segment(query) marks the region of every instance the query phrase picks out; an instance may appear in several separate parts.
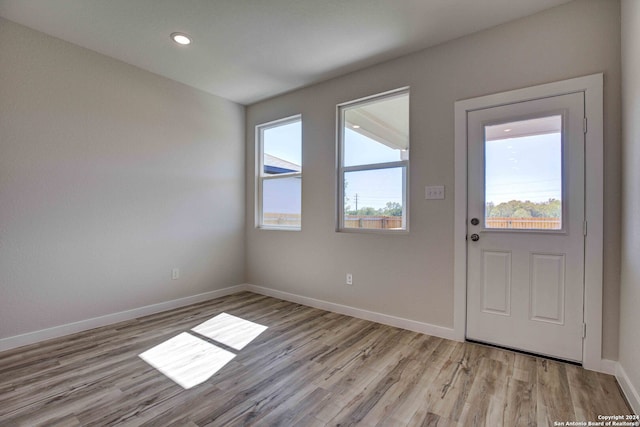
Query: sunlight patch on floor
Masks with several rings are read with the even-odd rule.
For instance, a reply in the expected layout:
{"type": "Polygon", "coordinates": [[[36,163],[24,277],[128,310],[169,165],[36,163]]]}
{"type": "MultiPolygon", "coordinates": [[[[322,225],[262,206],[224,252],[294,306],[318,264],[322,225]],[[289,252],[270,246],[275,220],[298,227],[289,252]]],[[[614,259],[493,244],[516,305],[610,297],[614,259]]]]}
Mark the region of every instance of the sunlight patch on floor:
{"type": "Polygon", "coordinates": [[[204,382],[211,377],[236,356],[232,353],[185,332],[184,332],[140,354],[139,357],[169,378],[185,389],[189,389],[204,382]]]}
{"type": "MultiPolygon", "coordinates": [[[[185,389],[189,389],[206,381],[214,375],[237,355],[188,332],[184,332],[138,355],[142,359],[185,389]]],[[[267,327],[226,313],[222,313],[191,329],[191,331],[238,351],[242,349],[264,331],[267,327]]]]}
{"type": "Polygon", "coordinates": [[[241,350],[248,344],[264,331],[267,327],[226,313],[222,313],[191,329],[193,331],[232,348],[236,350],[241,350]]]}

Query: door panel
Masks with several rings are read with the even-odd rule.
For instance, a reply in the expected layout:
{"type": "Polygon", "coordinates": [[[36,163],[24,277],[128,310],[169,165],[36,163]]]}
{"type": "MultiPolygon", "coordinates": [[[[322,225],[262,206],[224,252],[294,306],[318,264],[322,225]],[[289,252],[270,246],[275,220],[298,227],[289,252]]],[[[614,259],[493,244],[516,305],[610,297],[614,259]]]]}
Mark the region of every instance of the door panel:
{"type": "Polygon", "coordinates": [[[511,266],[511,252],[482,251],[483,263],[483,282],[482,280],[483,303],[482,308],[484,312],[497,314],[510,315],[511,266]]]}
{"type": "Polygon", "coordinates": [[[531,320],[560,324],[564,324],[565,271],[565,255],[534,254],[531,255],[531,284],[530,307],[531,320]]]}
{"type": "Polygon", "coordinates": [[[584,266],[584,134],[583,130],[584,98],[581,92],[468,112],[468,191],[467,338],[574,361],[582,361],[583,286],[584,266]]]}

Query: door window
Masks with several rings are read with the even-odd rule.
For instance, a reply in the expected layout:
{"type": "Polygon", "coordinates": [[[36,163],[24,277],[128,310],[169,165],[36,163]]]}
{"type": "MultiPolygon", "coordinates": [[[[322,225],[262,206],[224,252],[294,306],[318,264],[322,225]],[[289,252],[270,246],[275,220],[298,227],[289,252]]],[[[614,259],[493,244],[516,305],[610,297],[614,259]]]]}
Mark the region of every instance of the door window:
{"type": "Polygon", "coordinates": [[[485,144],[485,229],[559,230],[563,229],[562,134],[562,115],[553,115],[537,118],[484,126],[485,144]]]}

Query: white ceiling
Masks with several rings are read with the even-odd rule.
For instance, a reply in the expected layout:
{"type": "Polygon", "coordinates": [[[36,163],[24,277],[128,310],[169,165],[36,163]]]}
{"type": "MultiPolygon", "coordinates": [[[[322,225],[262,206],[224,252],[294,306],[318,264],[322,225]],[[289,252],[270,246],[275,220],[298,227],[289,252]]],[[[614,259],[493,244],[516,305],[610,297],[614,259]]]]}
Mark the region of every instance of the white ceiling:
{"type": "Polygon", "coordinates": [[[0,0],[0,16],[32,28],[216,95],[244,104],[249,104],[294,89],[365,67],[565,3],[570,0],[0,0]],[[168,37],[175,31],[189,33],[195,41],[191,46],[179,48],[168,37]]]}

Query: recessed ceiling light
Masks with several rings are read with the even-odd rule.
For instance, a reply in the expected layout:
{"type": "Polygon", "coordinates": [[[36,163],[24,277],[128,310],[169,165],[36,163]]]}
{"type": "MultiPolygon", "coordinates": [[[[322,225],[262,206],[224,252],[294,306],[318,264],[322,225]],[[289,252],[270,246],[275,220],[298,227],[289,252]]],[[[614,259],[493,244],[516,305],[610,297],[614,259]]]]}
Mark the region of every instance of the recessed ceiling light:
{"type": "Polygon", "coordinates": [[[360,125],[353,125],[352,128],[356,129],[360,128],[360,125]]]}
{"type": "Polygon", "coordinates": [[[187,45],[191,44],[192,40],[191,40],[190,36],[187,35],[183,33],[177,32],[173,32],[170,36],[173,41],[178,44],[183,45],[187,45]]]}
{"type": "Polygon", "coordinates": [[[509,132],[513,129],[508,128],[510,129],[504,129],[504,132],[509,132]]]}

